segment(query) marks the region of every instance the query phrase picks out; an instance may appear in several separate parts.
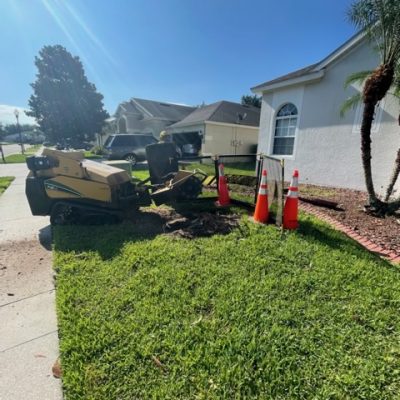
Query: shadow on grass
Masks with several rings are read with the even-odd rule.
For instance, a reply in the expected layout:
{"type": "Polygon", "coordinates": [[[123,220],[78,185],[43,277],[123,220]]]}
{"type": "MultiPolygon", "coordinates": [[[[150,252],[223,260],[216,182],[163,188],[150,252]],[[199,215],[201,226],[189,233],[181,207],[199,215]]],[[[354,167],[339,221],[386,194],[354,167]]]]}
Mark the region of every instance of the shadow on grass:
{"type": "MultiPolygon", "coordinates": [[[[166,223],[172,219],[185,217],[191,220],[198,218],[200,212],[210,215],[228,215],[232,213],[241,214],[236,208],[216,208],[214,204],[215,199],[205,199],[200,201],[182,203],[173,205],[173,211],[169,208],[145,209],[137,213],[132,219],[116,225],[88,226],[77,225],[67,226],[58,226],[53,228],[53,244],[56,251],[68,252],[72,251],[77,252],[90,251],[98,253],[104,261],[119,254],[121,248],[127,243],[152,240],[159,235],[165,233],[173,233],[166,228],[166,223]]],[[[304,216],[300,221],[300,226],[297,233],[306,240],[325,245],[332,249],[344,251],[350,255],[365,259],[376,259],[376,255],[371,254],[360,245],[340,232],[317,220],[304,216]]],[[[49,236],[49,226],[42,231],[43,236],[49,236]]],[[[43,239],[43,244],[47,249],[48,241],[43,239]]]]}
{"type": "Polygon", "coordinates": [[[187,239],[193,239],[199,237],[207,237],[217,234],[227,234],[238,226],[240,217],[229,208],[217,208],[214,204],[214,199],[199,199],[194,202],[175,204],[171,207],[146,208],[140,211],[131,218],[120,224],[96,226],[81,225],[57,226],[53,228],[53,241],[55,250],[65,252],[83,252],[90,251],[98,253],[103,260],[112,258],[119,254],[121,248],[127,243],[152,240],[160,234],[166,234],[187,239]]]}
{"type": "Polygon", "coordinates": [[[72,251],[77,252],[90,251],[97,252],[103,260],[110,259],[118,255],[124,244],[134,242],[151,240],[158,235],[163,232],[163,228],[164,222],[161,216],[154,213],[143,213],[139,212],[132,220],[126,221],[120,224],[95,226],[83,225],[55,226],[53,229],[53,238],[54,250],[59,251],[68,252],[72,251]]]}
{"type": "Polygon", "coordinates": [[[145,163],[139,163],[133,166],[132,167],[132,172],[137,171],[148,171],[148,166],[147,162],[143,162],[145,163]]]}
{"type": "Polygon", "coordinates": [[[195,212],[207,212],[214,213],[219,211],[222,213],[226,213],[230,210],[227,208],[217,208],[215,204],[218,198],[210,193],[210,196],[198,198],[197,199],[180,202],[171,202],[170,205],[175,211],[184,215],[189,215],[195,212]]]}
{"type": "MultiPolygon", "coordinates": [[[[300,220],[300,226],[297,233],[308,240],[310,239],[321,244],[328,246],[333,249],[341,250],[361,258],[376,258],[378,256],[369,252],[362,246],[352,239],[348,237],[343,233],[336,230],[322,222],[312,220],[306,217],[300,220]]],[[[386,261],[382,260],[380,261],[384,262],[386,261]]]]}

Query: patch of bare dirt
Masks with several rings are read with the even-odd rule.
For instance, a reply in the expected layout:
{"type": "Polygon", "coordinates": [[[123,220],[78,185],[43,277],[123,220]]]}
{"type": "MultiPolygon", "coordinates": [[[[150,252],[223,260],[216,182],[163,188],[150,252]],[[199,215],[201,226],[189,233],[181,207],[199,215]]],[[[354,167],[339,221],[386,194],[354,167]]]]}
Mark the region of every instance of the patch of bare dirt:
{"type": "Polygon", "coordinates": [[[301,197],[312,199],[321,199],[338,203],[338,209],[331,209],[323,207],[318,207],[321,211],[342,223],[352,229],[360,235],[364,236],[373,242],[385,249],[393,251],[400,254],[400,215],[383,218],[374,217],[364,212],[364,207],[367,202],[367,196],[366,192],[348,189],[333,188],[310,185],[300,185],[299,191],[301,197]]]}
{"type": "Polygon", "coordinates": [[[211,236],[215,234],[228,234],[239,225],[240,216],[236,214],[230,214],[219,210],[201,211],[179,211],[165,207],[160,207],[156,209],[147,209],[140,212],[136,215],[133,221],[140,231],[140,233],[149,234],[158,234],[163,233],[172,236],[187,238],[204,237],[211,236]]]}
{"type": "Polygon", "coordinates": [[[12,242],[0,245],[0,304],[5,304],[11,301],[15,301],[44,291],[52,289],[53,273],[51,265],[51,252],[47,250],[36,241],[26,241],[22,242],[12,242]]]}

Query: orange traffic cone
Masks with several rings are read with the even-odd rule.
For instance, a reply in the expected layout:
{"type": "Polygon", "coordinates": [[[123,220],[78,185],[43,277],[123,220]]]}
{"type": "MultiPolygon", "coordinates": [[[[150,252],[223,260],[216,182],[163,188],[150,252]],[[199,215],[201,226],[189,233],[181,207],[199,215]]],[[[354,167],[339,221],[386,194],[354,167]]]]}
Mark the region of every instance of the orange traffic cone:
{"type": "Polygon", "coordinates": [[[218,200],[216,203],[217,206],[226,206],[230,204],[230,199],[226,177],[224,175],[224,167],[222,163],[218,166],[219,173],[218,188],[218,196],[219,194],[218,200]]]}
{"type": "Polygon", "coordinates": [[[261,181],[258,194],[256,206],[254,214],[254,221],[262,223],[267,223],[269,218],[268,199],[268,194],[267,175],[267,171],[264,169],[262,173],[261,181]]]}
{"type": "Polygon", "coordinates": [[[298,177],[299,175],[298,170],[295,170],[292,179],[287,196],[284,208],[283,223],[283,227],[286,229],[297,229],[299,225],[298,222],[298,177]]]}

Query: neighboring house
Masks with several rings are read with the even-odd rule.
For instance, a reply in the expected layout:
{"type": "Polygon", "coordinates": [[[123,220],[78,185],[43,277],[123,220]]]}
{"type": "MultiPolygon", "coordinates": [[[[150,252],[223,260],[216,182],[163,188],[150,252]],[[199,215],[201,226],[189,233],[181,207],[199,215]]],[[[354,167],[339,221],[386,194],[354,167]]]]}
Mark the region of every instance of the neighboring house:
{"type": "Polygon", "coordinates": [[[133,98],[128,101],[121,103],[118,107],[115,114],[115,121],[116,133],[122,133],[145,134],[152,135],[158,139],[161,131],[165,130],[167,127],[181,120],[191,113],[195,108],[193,107],[143,99],[133,98]]]}
{"type": "Polygon", "coordinates": [[[180,121],[168,127],[167,131],[172,134],[174,140],[177,145],[182,148],[182,152],[189,154],[199,152],[204,155],[223,154],[247,154],[256,152],[259,127],[260,113],[260,109],[252,106],[248,106],[226,101],[220,101],[215,103],[197,108],[190,114],[180,121]]]}
{"type": "MultiPolygon", "coordinates": [[[[285,159],[286,180],[290,178],[294,168],[299,169],[301,182],[365,190],[364,178],[360,152],[360,125],[362,114],[362,104],[354,110],[348,111],[344,117],[340,118],[340,108],[344,101],[361,89],[354,86],[344,90],[344,82],[351,73],[375,69],[379,62],[379,57],[362,34],[357,34],[320,62],[251,88],[253,92],[262,95],[262,105],[258,146],[259,152],[285,159]]],[[[380,190],[388,184],[397,150],[400,146],[400,128],[397,120],[399,113],[399,101],[390,95],[379,104],[372,129],[372,154],[373,174],[376,190],[380,190]]]]}

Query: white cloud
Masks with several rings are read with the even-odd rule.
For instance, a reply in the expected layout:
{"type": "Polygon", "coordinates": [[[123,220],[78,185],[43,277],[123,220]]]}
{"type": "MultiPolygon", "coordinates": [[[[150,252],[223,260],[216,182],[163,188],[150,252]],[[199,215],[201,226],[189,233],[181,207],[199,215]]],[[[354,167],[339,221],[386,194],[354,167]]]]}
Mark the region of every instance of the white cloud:
{"type": "Polygon", "coordinates": [[[21,107],[0,104],[0,123],[5,124],[3,125],[9,124],[16,123],[16,118],[14,113],[15,109],[18,109],[19,113],[19,120],[20,124],[36,124],[35,119],[26,115],[25,112],[27,110],[21,107]]]}

